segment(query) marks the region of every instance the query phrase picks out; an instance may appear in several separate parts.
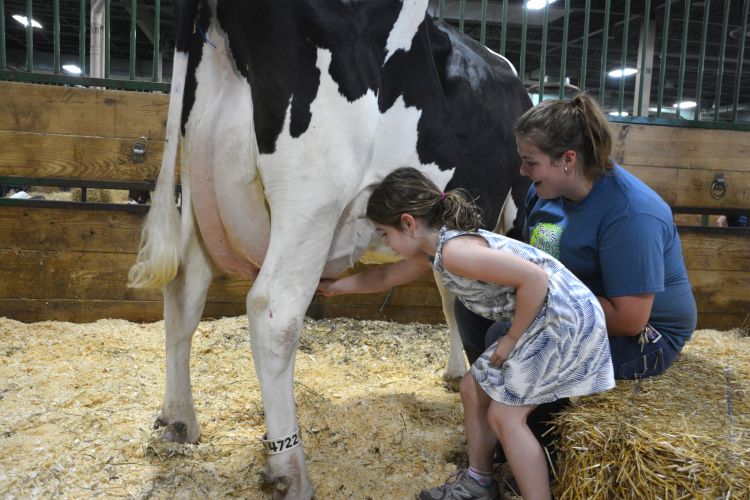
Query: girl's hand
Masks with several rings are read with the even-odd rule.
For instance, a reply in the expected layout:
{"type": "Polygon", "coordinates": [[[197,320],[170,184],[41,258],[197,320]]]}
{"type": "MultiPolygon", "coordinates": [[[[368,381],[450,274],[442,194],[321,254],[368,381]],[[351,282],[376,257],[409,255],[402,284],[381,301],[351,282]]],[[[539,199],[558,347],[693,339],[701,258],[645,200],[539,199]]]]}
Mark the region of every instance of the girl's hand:
{"type": "Polygon", "coordinates": [[[490,364],[500,367],[508,358],[517,341],[508,335],[504,335],[497,343],[494,353],[491,355],[489,360],[490,364]]]}
{"type": "Polygon", "coordinates": [[[337,280],[333,279],[323,278],[325,279],[321,279],[317,288],[317,293],[318,293],[326,297],[330,297],[335,295],[334,286],[337,280]]]}

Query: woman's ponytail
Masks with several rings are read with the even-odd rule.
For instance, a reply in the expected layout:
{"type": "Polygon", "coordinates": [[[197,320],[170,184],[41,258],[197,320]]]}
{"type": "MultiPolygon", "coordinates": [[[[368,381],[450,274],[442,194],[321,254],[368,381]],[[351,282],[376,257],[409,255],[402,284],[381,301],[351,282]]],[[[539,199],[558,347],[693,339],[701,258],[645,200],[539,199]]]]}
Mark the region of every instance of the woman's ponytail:
{"type": "Polygon", "coordinates": [[[612,139],[609,127],[609,122],[594,99],[585,94],[577,94],[571,102],[578,110],[581,115],[581,122],[584,132],[584,138],[583,143],[588,150],[588,159],[591,166],[595,171],[603,172],[612,169],[613,165],[610,158],[612,147],[612,139]]]}
{"type": "Polygon", "coordinates": [[[608,121],[593,98],[584,93],[579,93],[571,101],[553,100],[544,101],[530,109],[519,118],[515,130],[518,137],[529,141],[546,154],[556,160],[566,151],[573,150],[582,158],[581,164],[583,175],[591,180],[614,168],[610,156],[613,145],[608,121]]]}

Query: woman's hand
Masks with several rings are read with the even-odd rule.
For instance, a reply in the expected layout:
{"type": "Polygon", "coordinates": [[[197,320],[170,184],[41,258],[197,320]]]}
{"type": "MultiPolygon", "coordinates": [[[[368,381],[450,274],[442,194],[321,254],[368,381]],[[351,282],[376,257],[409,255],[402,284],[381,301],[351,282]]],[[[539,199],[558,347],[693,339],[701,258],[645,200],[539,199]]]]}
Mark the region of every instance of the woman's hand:
{"type": "Polygon", "coordinates": [[[500,338],[493,353],[490,357],[489,362],[491,364],[499,367],[507,360],[516,343],[516,340],[507,334],[500,338]]]}
{"type": "Polygon", "coordinates": [[[317,288],[317,292],[322,295],[326,297],[333,297],[336,293],[334,289],[334,286],[337,280],[333,279],[325,278],[321,279],[317,288]]]}

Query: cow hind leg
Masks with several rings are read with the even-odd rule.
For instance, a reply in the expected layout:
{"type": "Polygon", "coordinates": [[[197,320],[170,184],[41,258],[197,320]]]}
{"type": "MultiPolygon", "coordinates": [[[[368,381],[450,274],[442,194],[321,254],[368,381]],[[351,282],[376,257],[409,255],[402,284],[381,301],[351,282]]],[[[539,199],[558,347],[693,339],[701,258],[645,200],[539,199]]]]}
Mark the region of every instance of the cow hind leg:
{"type": "Polygon", "coordinates": [[[436,283],[440,293],[444,315],[449,329],[450,343],[450,347],[448,361],[443,376],[446,386],[452,390],[458,391],[460,380],[466,372],[466,362],[463,347],[454,313],[454,295],[445,289],[439,276],[435,274],[436,283]]]}
{"type": "Polygon", "coordinates": [[[256,293],[260,287],[256,281],[248,297],[248,314],[254,363],[260,384],[266,418],[267,438],[272,445],[266,449],[268,453],[266,467],[262,474],[265,482],[272,487],[274,498],[308,499],[315,497],[315,491],[309,478],[301,441],[302,436],[297,423],[293,392],[294,362],[305,304],[295,304],[295,297],[287,296],[287,300],[279,301],[285,307],[275,308],[267,301],[265,292],[256,293]],[[292,448],[284,448],[291,444],[292,448]]]}
{"type": "Polygon", "coordinates": [[[202,315],[208,288],[210,284],[212,275],[211,266],[199,242],[192,223],[192,214],[188,198],[182,209],[190,213],[183,214],[183,224],[188,219],[188,225],[193,227],[183,228],[183,257],[176,277],[164,288],[164,304],[166,356],[166,383],[163,404],[155,423],[155,427],[164,427],[162,437],[168,441],[184,443],[194,443],[199,440],[200,431],[195,412],[192,394],[189,363],[193,334],[202,315]]]}
{"type": "Polygon", "coordinates": [[[305,499],[314,497],[314,489],[308,475],[301,441],[302,436],[297,423],[293,391],[294,362],[301,328],[301,322],[306,306],[305,300],[290,294],[280,297],[276,294],[269,294],[261,275],[248,296],[248,314],[253,358],[261,389],[264,408],[268,443],[267,450],[268,455],[266,468],[262,474],[264,480],[273,490],[274,497],[283,498],[305,499]],[[279,300],[273,302],[284,305],[276,307],[267,299],[275,295],[279,300]]]}
{"type": "MultiPolygon", "coordinates": [[[[309,213],[309,220],[316,221],[318,231],[309,231],[296,213],[284,212],[290,205],[281,203],[277,210],[271,205],[271,213],[275,214],[279,227],[290,228],[285,231],[273,231],[268,253],[258,276],[247,298],[247,308],[252,348],[252,355],[260,385],[263,403],[267,436],[267,477],[274,487],[274,497],[292,499],[310,499],[316,494],[308,475],[294,399],[294,363],[304,316],[318,284],[339,212],[329,209],[309,213]],[[305,258],[300,255],[300,249],[304,249],[305,258]]],[[[320,205],[320,201],[312,200],[306,206],[320,205]]]]}

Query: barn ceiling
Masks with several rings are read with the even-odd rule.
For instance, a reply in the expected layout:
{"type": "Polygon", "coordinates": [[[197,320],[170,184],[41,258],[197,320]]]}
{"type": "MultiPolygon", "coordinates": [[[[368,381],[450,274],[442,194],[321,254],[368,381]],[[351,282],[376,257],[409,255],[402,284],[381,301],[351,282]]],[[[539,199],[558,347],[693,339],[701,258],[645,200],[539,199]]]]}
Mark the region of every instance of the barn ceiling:
{"type": "MultiPolygon", "coordinates": [[[[728,0],[699,1],[671,0],[665,63],[664,105],[669,106],[677,97],[684,29],[687,25],[683,95],[695,94],[699,69],[704,11],[708,8],[701,106],[707,110],[715,100],[724,12],[728,9],[728,24],[721,93],[721,104],[732,103],[738,81],[740,110],[747,110],[745,119],[750,121],[750,63],[747,59],[750,48],[745,47],[745,62],[737,81],[737,63],[745,4],[750,0],[728,0]]],[[[565,74],[573,85],[598,92],[602,67],[603,29],[606,0],[591,0],[585,83],[580,82],[586,0],[570,0],[569,23],[565,74]]],[[[636,66],[645,0],[611,0],[606,71],[620,66],[624,42],[627,46],[626,64],[636,66]],[[626,6],[630,3],[629,35],[623,40],[626,6]]],[[[113,77],[127,78],[130,47],[131,0],[111,0],[111,65],[113,77]]],[[[139,78],[151,79],[153,63],[154,0],[137,0],[136,74],[139,78]]],[[[4,0],[8,70],[25,70],[26,29],[13,18],[14,14],[25,15],[27,0],[4,0]]],[[[34,31],[34,71],[51,71],[53,44],[53,2],[36,0],[33,4],[32,15],[43,27],[34,31]]],[[[560,80],[560,62],[563,51],[563,37],[565,0],[558,0],[549,7],[545,73],[551,85],[560,80]]],[[[81,0],[59,0],[61,53],[62,62],[77,62],[79,57],[80,13],[81,0]]],[[[543,11],[528,11],[528,29],[524,77],[528,85],[538,81],[543,34],[543,11]]],[[[173,0],[161,0],[160,44],[164,79],[169,80],[174,39],[173,0]]],[[[525,1],[509,0],[508,23],[505,54],[518,68],[521,54],[521,21],[525,1]]],[[[665,0],[651,0],[651,25],[655,32],[653,44],[654,77],[651,94],[655,102],[662,60],[663,30],[665,0]]],[[[486,44],[494,50],[500,51],[502,0],[489,0],[486,44]]],[[[482,2],[478,0],[466,1],[464,12],[464,30],[473,37],[479,39],[482,2]]],[[[445,0],[445,17],[449,23],[459,25],[459,0],[445,0]]],[[[620,81],[605,78],[606,100],[616,100],[620,81]]],[[[633,100],[634,83],[632,78],[625,87],[626,100],[633,100]]],[[[437,16],[439,0],[430,0],[430,7],[437,16]]],[[[87,21],[92,1],[86,1],[87,21]]]]}
{"type": "MultiPolygon", "coordinates": [[[[113,77],[127,75],[130,48],[131,0],[111,0],[110,29],[111,64],[113,77]]],[[[42,25],[42,29],[34,29],[34,63],[35,71],[43,70],[51,71],[54,42],[53,31],[53,2],[49,0],[37,0],[33,2],[32,17],[42,25]]],[[[136,49],[137,75],[150,77],[152,69],[154,34],[154,0],[137,0],[136,5],[137,22],[136,39],[136,49]]],[[[16,14],[26,16],[26,0],[5,0],[6,38],[9,69],[25,70],[26,31],[24,26],[11,17],[16,14]]],[[[78,63],[79,58],[80,16],[81,0],[59,0],[60,10],[60,42],[62,63],[78,63]]],[[[174,0],[162,0],[160,12],[160,46],[165,66],[164,79],[169,79],[174,38],[174,0]]],[[[89,19],[92,1],[84,0],[86,5],[86,35],[90,35],[89,19]]],[[[90,50],[87,44],[87,55],[90,50]]]]}

